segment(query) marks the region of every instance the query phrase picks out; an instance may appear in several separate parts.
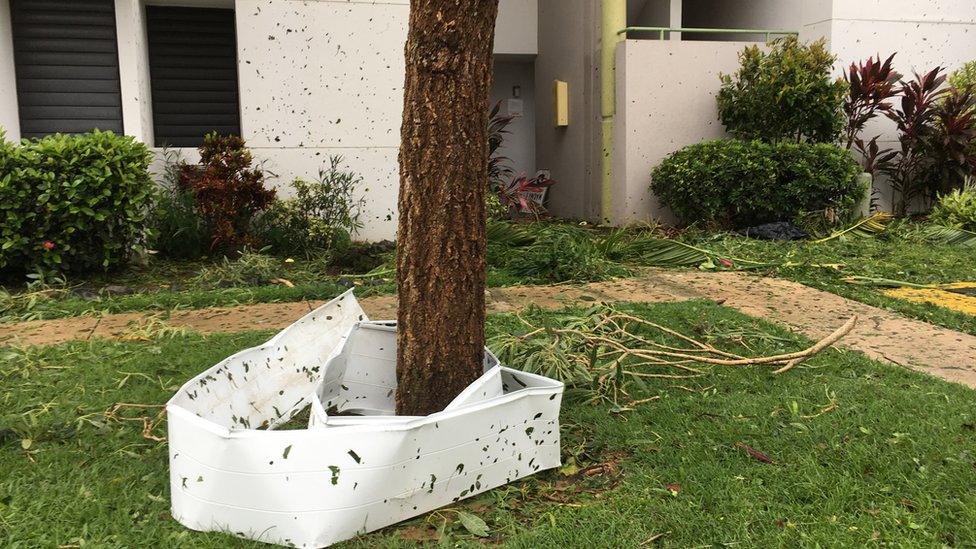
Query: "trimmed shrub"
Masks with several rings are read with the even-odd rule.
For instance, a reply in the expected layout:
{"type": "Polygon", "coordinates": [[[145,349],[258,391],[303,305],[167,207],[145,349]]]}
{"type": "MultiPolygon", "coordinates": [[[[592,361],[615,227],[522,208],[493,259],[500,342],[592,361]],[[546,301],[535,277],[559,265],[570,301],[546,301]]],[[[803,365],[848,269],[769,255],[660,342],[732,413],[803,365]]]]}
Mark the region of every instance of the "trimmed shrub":
{"type": "Polygon", "coordinates": [[[674,153],[655,169],[652,175],[652,190],[684,223],[702,222],[726,228],[739,228],[775,221],[794,220],[800,213],[832,209],[841,218],[851,215],[859,199],[867,189],[858,181],[859,165],[845,149],[829,144],[789,143],[769,144],[758,141],[716,140],[689,146],[674,153]]]}
{"type": "Polygon", "coordinates": [[[3,169],[0,181],[0,271],[12,275],[52,271],[78,273],[109,270],[125,264],[144,242],[146,216],[153,188],[148,169],[153,156],[147,148],[130,137],[97,131],[79,135],[52,135],[37,140],[25,141],[19,146],[0,144],[0,165],[3,169]]]}
{"type": "Polygon", "coordinates": [[[863,170],[846,149],[830,144],[781,143],[774,147],[774,154],[778,167],[777,191],[769,195],[777,200],[770,216],[793,220],[798,214],[833,209],[839,220],[852,217],[860,201],[868,190],[857,178],[863,170]]]}
{"type": "Polygon", "coordinates": [[[652,190],[672,211],[678,218],[686,222],[704,221],[722,226],[749,225],[753,220],[767,217],[759,210],[766,210],[766,205],[751,194],[754,188],[775,189],[777,182],[777,165],[771,153],[771,147],[761,143],[731,140],[705,142],[687,147],[674,153],[655,169],[652,176],[652,190]]]}
{"type": "Polygon", "coordinates": [[[729,133],[743,139],[759,139],[770,142],[784,140],[834,143],[847,123],[842,107],[848,87],[843,80],[830,77],[835,58],[826,47],[823,39],[808,45],[801,44],[794,35],[773,41],[770,52],[764,51],[757,46],[750,46],[740,53],[740,70],[734,75],[721,75],[722,87],[718,96],[719,117],[729,133]]]}

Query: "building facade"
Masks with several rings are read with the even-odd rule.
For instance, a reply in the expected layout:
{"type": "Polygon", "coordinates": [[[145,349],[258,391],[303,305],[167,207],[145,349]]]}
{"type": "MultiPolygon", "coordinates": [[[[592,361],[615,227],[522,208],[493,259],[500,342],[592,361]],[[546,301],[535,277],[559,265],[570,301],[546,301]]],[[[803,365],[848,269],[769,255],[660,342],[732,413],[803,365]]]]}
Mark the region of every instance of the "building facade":
{"type": "MultiPolygon", "coordinates": [[[[409,0],[0,0],[0,124],[9,139],[100,128],[130,134],[157,150],[174,149],[191,162],[204,133],[240,133],[284,193],[294,177],[314,177],[329,155],[342,154],[348,167],[363,175],[364,227],[358,238],[373,240],[395,236],[398,177],[397,159],[409,0]]],[[[839,59],[838,68],[873,54],[898,51],[898,67],[904,74],[941,65],[952,68],[976,57],[976,4],[962,0],[501,0],[495,45],[495,77],[491,101],[501,101],[503,113],[517,115],[504,149],[517,173],[547,170],[558,183],[549,194],[550,208],[556,215],[622,224],[670,217],[648,192],[650,170],[672,151],[700,140],[724,135],[713,104],[720,72],[733,72],[743,42],[764,40],[764,34],[618,32],[627,27],[758,29],[798,32],[803,39],[826,38],[839,59]],[[553,91],[557,81],[566,93],[561,101],[553,91]]],[[[890,128],[879,126],[877,132],[892,138],[890,128]]]]}

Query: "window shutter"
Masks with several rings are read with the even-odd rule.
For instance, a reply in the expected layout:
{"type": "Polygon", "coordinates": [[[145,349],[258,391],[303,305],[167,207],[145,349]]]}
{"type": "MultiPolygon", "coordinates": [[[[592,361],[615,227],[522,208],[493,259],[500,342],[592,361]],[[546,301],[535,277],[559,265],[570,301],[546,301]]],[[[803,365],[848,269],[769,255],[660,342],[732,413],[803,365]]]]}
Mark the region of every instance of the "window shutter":
{"type": "Polygon", "coordinates": [[[155,146],[198,147],[206,134],[215,131],[223,135],[240,135],[240,125],[235,20],[233,10],[160,6],[147,6],[147,20],[155,142],[155,146]]]}
{"type": "Polygon", "coordinates": [[[105,131],[123,132],[121,99],[115,17],[113,0],[12,0],[11,8],[17,93],[22,137],[35,138],[54,133],[82,133],[96,128],[105,131]]]}

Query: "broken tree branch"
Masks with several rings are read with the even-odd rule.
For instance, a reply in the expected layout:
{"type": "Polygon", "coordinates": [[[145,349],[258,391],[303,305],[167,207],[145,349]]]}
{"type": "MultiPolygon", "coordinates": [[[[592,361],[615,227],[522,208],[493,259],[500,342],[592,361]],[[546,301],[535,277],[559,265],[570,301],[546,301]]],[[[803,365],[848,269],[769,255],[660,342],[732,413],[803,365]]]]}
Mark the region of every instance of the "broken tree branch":
{"type": "Polygon", "coordinates": [[[778,375],[788,371],[809,358],[816,355],[837,342],[851,332],[855,326],[858,320],[857,314],[848,320],[844,325],[809,349],[803,356],[799,356],[790,360],[785,366],[775,371],[774,374],[778,375]]]}

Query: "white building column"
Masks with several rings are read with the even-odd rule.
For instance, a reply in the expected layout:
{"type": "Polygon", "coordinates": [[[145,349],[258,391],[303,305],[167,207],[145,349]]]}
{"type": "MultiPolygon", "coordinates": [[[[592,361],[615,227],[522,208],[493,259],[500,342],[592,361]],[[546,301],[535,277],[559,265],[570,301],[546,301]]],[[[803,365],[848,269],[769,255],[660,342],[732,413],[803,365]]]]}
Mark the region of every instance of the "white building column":
{"type": "Polygon", "coordinates": [[[125,133],[151,146],[153,142],[152,112],[148,54],[145,18],[145,10],[142,0],[115,0],[118,54],[123,122],[125,133]]]}
{"type": "Polygon", "coordinates": [[[0,128],[4,129],[7,141],[20,141],[20,129],[16,85],[15,67],[10,7],[9,0],[0,0],[0,128]]]}

